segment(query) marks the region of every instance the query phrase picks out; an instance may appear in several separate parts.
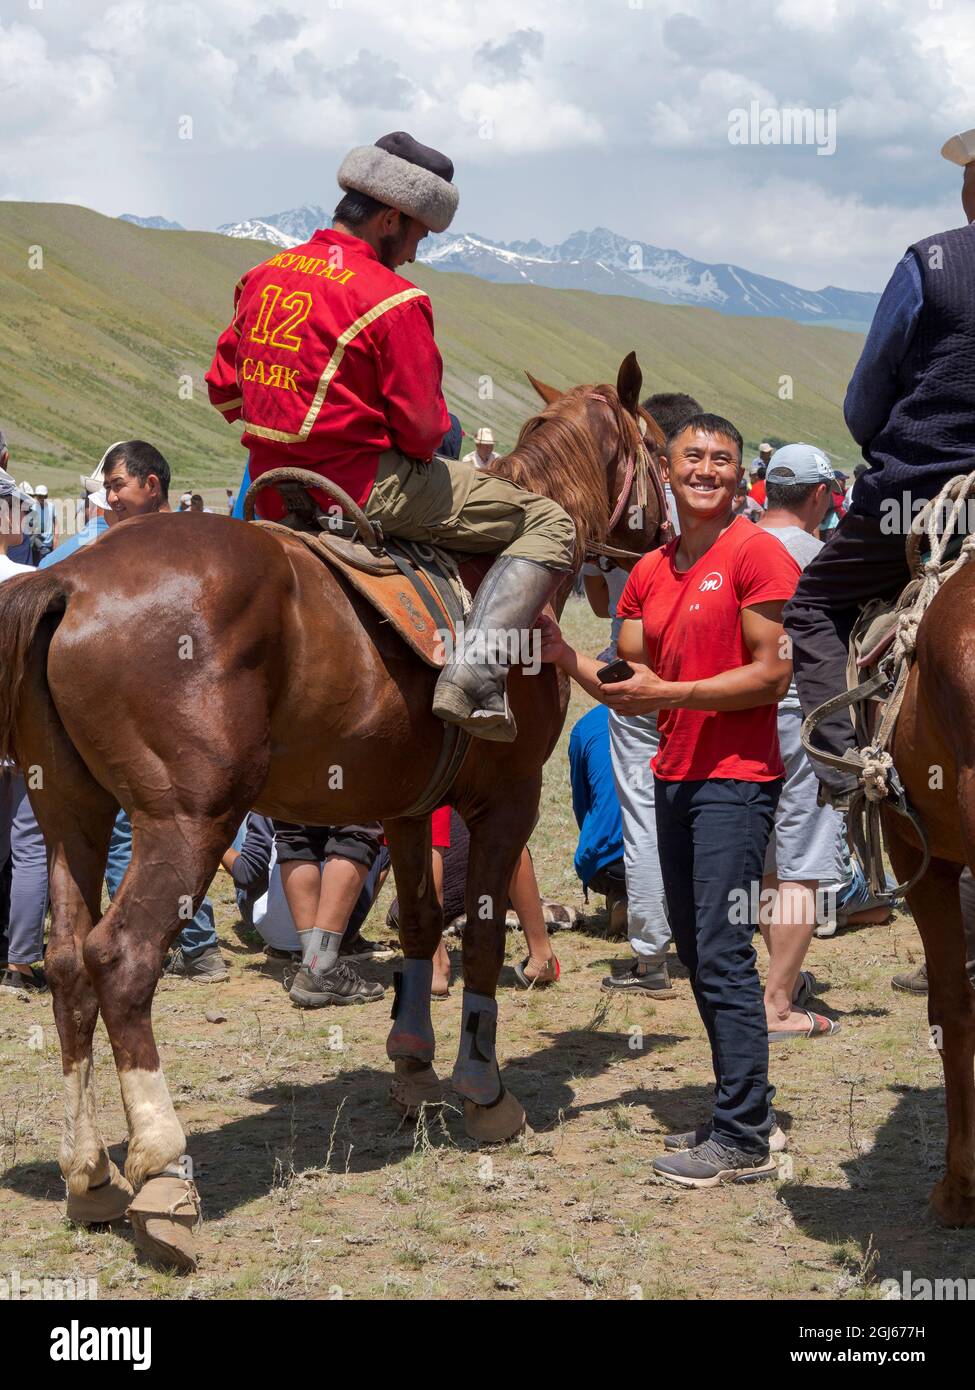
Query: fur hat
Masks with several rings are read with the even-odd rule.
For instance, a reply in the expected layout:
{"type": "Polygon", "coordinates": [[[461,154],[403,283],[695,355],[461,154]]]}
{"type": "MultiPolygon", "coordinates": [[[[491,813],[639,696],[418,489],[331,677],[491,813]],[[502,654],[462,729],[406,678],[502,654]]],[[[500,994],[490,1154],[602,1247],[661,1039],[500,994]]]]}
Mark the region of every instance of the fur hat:
{"type": "Polygon", "coordinates": [[[433,232],[442,232],[449,226],[458,205],[458,190],[451,181],[454,171],[452,162],[443,154],[419,143],[406,132],[398,131],[384,136],[373,145],[356,147],[344,159],[338,173],[338,183],[343,190],[363,193],[416,219],[433,232]]]}

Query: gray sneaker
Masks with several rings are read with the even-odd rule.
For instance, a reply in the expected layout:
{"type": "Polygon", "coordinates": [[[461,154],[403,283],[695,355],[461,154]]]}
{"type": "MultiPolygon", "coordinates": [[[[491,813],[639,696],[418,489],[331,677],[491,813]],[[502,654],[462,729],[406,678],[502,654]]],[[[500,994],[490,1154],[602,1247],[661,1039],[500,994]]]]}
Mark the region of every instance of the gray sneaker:
{"type": "Polygon", "coordinates": [[[751,1182],[775,1177],[777,1170],[775,1161],[768,1149],[762,1157],[723,1144],[713,1136],[689,1149],[655,1158],[652,1167],[657,1175],[680,1185],[701,1188],[715,1187],[723,1183],[751,1182]]]}
{"type": "Polygon", "coordinates": [[[186,954],[178,944],[172,951],[164,967],[164,975],[184,978],[206,983],[219,982],[229,979],[229,972],[218,947],[214,945],[192,955],[186,954]]]}
{"type": "Polygon", "coordinates": [[[38,996],[48,993],[48,986],[44,970],[37,966],[32,966],[30,974],[7,968],[0,975],[0,991],[33,996],[38,996]]]}
{"type": "MultiPolygon", "coordinates": [[[[711,1123],[698,1126],[695,1130],[667,1135],[664,1140],[664,1149],[669,1152],[674,1152],[688,1150],[702,1144],[711,1137],[712,1130],[711,1123]]],[[[769,1148],[771,1153],[783,1152],[787,1145],[786,1136],[777,1123],[773,1123],[773,1127],[769,1136],[769,1148]]]]}
{"type": "Polygon", "coordinates": [[[298,1007],[313,1008],[361,1004],[382,1000],[385,992],[381,984],[364,980],[346,961],[340,958],[328,971],[312,971],[303,965],[297,972],[290,986],[289,997],[298,1007]]]}
{"type": "Polygon", "coordinates": [[[928,991],[927,967],[925,963],[912,972],[905,972],[894,976],[891,980],[891,987],[895,990],[920,995],[926,995],[928,991]]]}
{"type": "Polygon", "coordinates": [[[653,998],[664,999],[676,997],[676,991],[671,982],[666,964],[650,968],[641,973],[639,963],[635,962],[624,971],[604,978],[601,985],[601,991],[637,994],[645,994],[653,998]]]}

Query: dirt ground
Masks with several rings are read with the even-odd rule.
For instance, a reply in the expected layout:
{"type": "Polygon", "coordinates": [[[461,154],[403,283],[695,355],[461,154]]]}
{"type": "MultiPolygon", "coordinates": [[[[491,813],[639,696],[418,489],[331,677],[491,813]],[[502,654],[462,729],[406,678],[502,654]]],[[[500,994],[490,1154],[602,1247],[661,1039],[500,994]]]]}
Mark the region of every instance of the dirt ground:
{"type": "MultiPolygon", "coordinates": [[[[921,960],[920,941],[908,916],[813,943],[808,963],[821,983],[819,1007],[843,1023],[833,1039],[776,1046],[771,1061],[778,1116],[790,1143],[777,1181],[705,1192],[677,1190],[652,1178],[650,1164],[667,1132],[692,1126],[709,1112],[709,1055],[685,974],[676,966],[678,997],[669,1001],[620,999],[600,993],[600,980],[628,948],[607,938],[602,899],[585,905],[571,865],[574,842],[565,751],[568,728],[588,702],[576,696],[563,742],[547,769],[542,815],[532,845],[543,893],[584,909],[584,928],[554,937],[564,976],[557,988],[526,994],[516,988],[512,964],[523,954],[521,933],[510,933],[500,995],[499,1049],[505,1082],[525,1104],[534,1134],[512,1147],[478,1152],[464,1135],[459,1110],[427,1130],[401,1123],[388,1104],[387,1003],[318,1013],[295,1010],[236,915],[226,874],[212,889],[230,982],[216,986],[165,980],[156,995],[155,1027],[171,1092],[186,1134],[205,1211],[199,1272],[181,1278],[137,1261],[127,1228],[84,1233],[67,1225],[56,1153],[62,1115],[59,1050],[48,1004],[0,996],[0,1156],[5,1194],[0,1232],[0,1276],[96,1278],[100,1298],[799,1298],[876,1298],[882,1279],[960,1277],[972,1272],[975,1233],[942,1231],[926,1213],[927,1194],[942,1165],[944,1124],[940,1061],[929,1044],[923,1000],[891,992],[889,977],[921,960]]],[[[102,1131],[121,1166],[125,1126],[107,1038],[100,1023],[95,1041],[102,1131]]],[[[448,1075],[458,1041],[460,979],[447,1001],[434,1005],[441,1072],[448,1075]]],[[[603,645],[605,628],[574,604],[566,626],[591,652],[603,645]]],[[[365,929],[382,940],[389,884],[365,929]]],[[[364,968],[389,986],[393,963],[364,968]]]]}

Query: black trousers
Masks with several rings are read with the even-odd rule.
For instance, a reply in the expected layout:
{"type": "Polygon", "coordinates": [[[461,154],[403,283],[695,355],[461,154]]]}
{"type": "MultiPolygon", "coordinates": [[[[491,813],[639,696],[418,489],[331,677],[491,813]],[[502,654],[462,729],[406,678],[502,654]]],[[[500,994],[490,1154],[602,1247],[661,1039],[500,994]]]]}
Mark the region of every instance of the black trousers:
{"type": "Polygon", "coordinates": [[[771,1105],[774,1094],[768,1079],[769,1045],[766,1017],[753,942],[764,861],[782,782],[751,782],[717,778],[685,782],[654,781],[657,840],[669,919],[679,959],[688,969],[695,1000],[709,1039],[715,1079],[712,1131],[722,1142],[756,1155],[766,1155],[773,1121],[771,1105]]]}
{"type": "MultiPolygon", "coordinates": [[[[903,533],[884,534],[880,519],[851,512],[843,518],[829,540],[803,572],[793,597],[785,606],[783,619],[786,632],[792,642],[795,677],[804,717],[827,700],[845,690],[848,640],[862,604],[872,599],[896,597],[910,577],[906,559],[906,539],[903,533]]],[[[854,732],[848,710],[840,710],[818,726],[815,743],[838,757],[854,745],[854,732]]],[[[819,763],[815,769],[820,780],[836,792],[848,791],[856,785],[856,777],[819,763]]]]}

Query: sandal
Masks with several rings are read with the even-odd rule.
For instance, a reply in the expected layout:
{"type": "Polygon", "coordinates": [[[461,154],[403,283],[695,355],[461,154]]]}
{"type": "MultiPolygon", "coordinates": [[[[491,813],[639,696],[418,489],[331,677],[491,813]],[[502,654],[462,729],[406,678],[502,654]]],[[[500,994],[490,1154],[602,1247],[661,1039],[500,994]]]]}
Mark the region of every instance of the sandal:
{"type": "Polygon", "coordinates": [[[561,971],[558,959],[553,955],[551,965],[554,969],[554,978],[545,979],[538,977],[528,977],[525,967],[529,964],[531,958],[529,954],[522,962],[515,965],[514,970],[519,985],[524,989],[543,988],[559,982],[561,971]]]}
{"type": "Polygon", "coordinates": [[[832,1036],[840,1030],[840,1023],[823,1015],[814,1013],[808,1010],[802,1010],[810,1022],[808,1029],[802,1031],[780,1030],[769,1030],[768,1039],[770,1043],[786,1041],[798,1038],[809,1039],[832,1036]]]}

